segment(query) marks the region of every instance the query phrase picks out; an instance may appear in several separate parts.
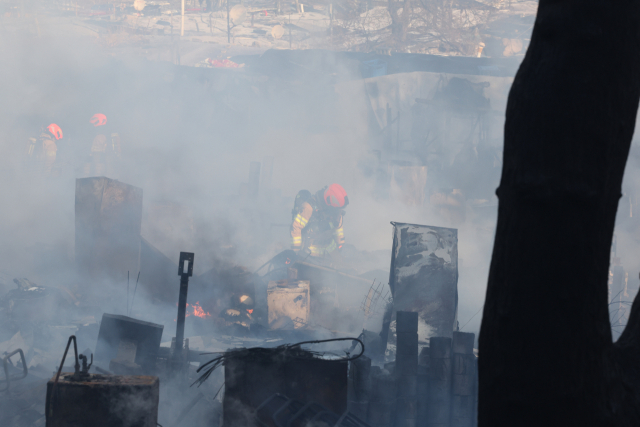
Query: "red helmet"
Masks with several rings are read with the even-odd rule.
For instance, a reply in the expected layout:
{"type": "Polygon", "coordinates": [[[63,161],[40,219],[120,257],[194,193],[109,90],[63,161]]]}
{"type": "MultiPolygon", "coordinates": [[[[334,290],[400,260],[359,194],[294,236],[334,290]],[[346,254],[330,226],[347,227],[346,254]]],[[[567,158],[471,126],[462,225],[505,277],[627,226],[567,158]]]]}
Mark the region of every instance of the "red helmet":
{"type": "Polygon", "coordinates": [[[343,187],[338,184],[334,183],[327,188],[324,193],[324,197],[325,203],[329,206],[341,208],[347,206],[349,202],[347,194],[343,187]]]}
{"type": "Polygon", "coordinates": [[[94,114],[91,119],[90,122],[91,123],[96,127],[104,125],[107,123],[107,117],[103,114],[98,113],[100,114],[94,114]]]}
{"type": "Polygon", "coordinates": [[[54,136],[56,140],[63,138],[63,134],[61,129],[57,124],[53,123],[47,127],[47,128],[50,133],[54,136]]]}

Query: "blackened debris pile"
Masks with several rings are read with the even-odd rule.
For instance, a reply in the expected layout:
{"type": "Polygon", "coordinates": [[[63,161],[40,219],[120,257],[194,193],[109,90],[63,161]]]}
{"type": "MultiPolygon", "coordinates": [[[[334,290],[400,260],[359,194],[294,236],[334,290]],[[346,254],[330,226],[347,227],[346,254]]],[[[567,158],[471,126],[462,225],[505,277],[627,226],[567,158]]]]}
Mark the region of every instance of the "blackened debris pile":
{"type": "Polygon", "coordinates": [[[157,422],[159,395],[159,381],[157,377],[149,376],[123,376],[92,374],[84,381],[73,381],[73,374],[60,376],[58,383],[54,385],[54,378],[47,385],[47,426],[66,426],[73,425],[77,426],[110,427],[126,426],[155,427],[157,422]]]}
{"type": "Polygon", "coordinates": [[[347,409],[347,396],[348,362],[361,357],[364,352],[364,346],[359,354],[337,359],[326,359],[321,357],[323,353],[302,349],[300,345],[336,341],[360,341],[353,338],[313,341],[289,345],[284,345],[274,348],[246,348],[230,350],[203,365],[198,371],[205,370],[196,383],[202,384],[218,366],[224,365],[225,377],[225,392],[223,404],[223,425],[232,427],[250,425],[256,422],[256,409],[273,395],[295,396],[298,402],[314,402],[337,414],[344,414],[347,409]]]}
{"type": "Polygon", "coordinates": [[[428,345],[418,355],[418,313],[397,311],[397,347],[395,363],[386,363],[383,368],[372,365],[366,356],[351,362],[349,370],[349,389],[348,408],[351,413],[374,427],[427,426],[432,427],[474,427],[477,416],[477,359],[473,347],[475,337],[474,333],[452,332],[453,339],[448,337],[430,337],[428,345]]]}

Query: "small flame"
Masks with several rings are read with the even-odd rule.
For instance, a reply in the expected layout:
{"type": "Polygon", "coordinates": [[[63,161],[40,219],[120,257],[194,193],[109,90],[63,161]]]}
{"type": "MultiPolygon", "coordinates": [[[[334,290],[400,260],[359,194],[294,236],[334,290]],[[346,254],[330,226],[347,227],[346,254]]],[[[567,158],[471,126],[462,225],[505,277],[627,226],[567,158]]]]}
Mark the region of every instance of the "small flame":
{"type": "MultiPolygon", "coordinates": [[[[209,312],[205,312],[203,308],[200,305],[198,301],[194,304],[190,306],[193,308],[193,313],[190,313],[188,308],[190,304],[186,304],[187,309],[185,315],[185,317],[189,317],[193,314],[197,317],[204,318],[211,317],[211,315],[209,312]]],[[[176,319],[174,319],[175,323],[176,319]]]]}
{"type": "Polygon", "coordinates": [[[253,309],[246,309],[246,311],[250,314],[254,313],[253,312],[253,309]]]}
{"type": "Polygon", "coordinates": [[[210,313],[209,312],[205,312],[198,302],[197,302],[192,306],[194,311],[193,314],[198,317],[202,318],[211,317],[210,313]]]}

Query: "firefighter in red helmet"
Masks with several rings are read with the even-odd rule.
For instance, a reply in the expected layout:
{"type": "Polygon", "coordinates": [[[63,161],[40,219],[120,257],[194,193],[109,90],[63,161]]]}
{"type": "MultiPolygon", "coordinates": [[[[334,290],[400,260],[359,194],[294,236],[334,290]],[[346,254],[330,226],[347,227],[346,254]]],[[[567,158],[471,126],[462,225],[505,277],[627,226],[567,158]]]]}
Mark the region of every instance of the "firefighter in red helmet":
{"type": "Polygon", "coordinates": [[[39,140],[40,144],[36,144],[36,139],[31,137],[28,154],[31,158],[36,157],[38,162],[43,168],[44,175],[51,175],[56,158],[58,149],[56,141],[63,139],[63,133],[60,127],[56,123],[52,123],[47,126],[42,128],[39,140]]]}
{"type": "Polygon", "coordinates": [[[119,134],[115,133],[109,133],[105,125],[107,125],[107,118],[105,114],[97,113],[91,117],[90,122],[95,129],[94,136],[91,147],[90,157],[85,165],[84,172],[85,176],[92,174],[96,176],[107,174],[114,176],[114,164],[121,154],[121,143],[119,134]]]}
{"type": "Polygon", "coordinates": [[[337,250],[341,249],[344,243],[343,217],[345,213],[344,209],[349,203],[347,194],[343,187],[338,184],[333,184],[313,194],[306,190],[302,190],[297,194],[292,213],[291,238],[292,249],[297,252],[303,251],[314,257],[319,257],[328,255],[337,250]]]}
{"type": "Polygon", "coordinates": [[[107,121],[107,119],[105,115],[100,113],[93,115],[90,121],[90,123],[94,125],[94,127],[96,127],[106,125],[107,121]]]}

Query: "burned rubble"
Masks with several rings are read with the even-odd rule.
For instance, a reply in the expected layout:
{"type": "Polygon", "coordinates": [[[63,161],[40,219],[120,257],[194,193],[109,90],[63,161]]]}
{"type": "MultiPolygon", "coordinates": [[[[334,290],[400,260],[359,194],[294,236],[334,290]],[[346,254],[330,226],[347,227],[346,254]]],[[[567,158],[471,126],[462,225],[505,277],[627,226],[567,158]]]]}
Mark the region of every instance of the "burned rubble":
{"type": "MultiPolygon", "coordinates": [[[[84,426],[365,427],[475,427],[478,413],[478,336],[498,205],[496,189],[501,178],[505,112],[509,91],[528,43],[537,1],[418,4],[407,1],[269,2],[263,0],[105,3],[99,0],[78,3],[0,0],[0,68],[8,76],[0,81],[0,150],[0,340],[0,427],[84,426]]],[[[610,255],[608,306],[613,340],[619,337],[630,316],[637,270],[639,152],[634,145],[610,255]]]]}
{"type": "MultiPolygon", "coordinates": [[[[380,242],[373,245],[344,242],[338,226],[331,237],[340,249],[320,257],[288,245],[293,222],[306,221],[291,214],[292,202],[275,183],[282,168],[268,150],[232,183],[237,189],[206,203],[188,180],[137,174],[135,166],[148,162],[167,173],[154,149],[142,154],[130,151],[101,165],[99,156],[91,160],[90,172],[104,166],[105,176],[79,175],[61,166],[59,186],[74,193],[53,205],[66,204],[67,239],[73,242],[66,263],[22,276],[0,275],[0,352],[6,359],[5,392],[0,392],[3,426],[82,425],[220,425],[441,426],[473,426],[476,403],[475,335],[458,331],[459,227],[476,220],[483,224],[493,203],[469,189],[469,205],[461,190],[449,188],[460,170],[487,166],[471,156],[442,155],[456,131],[487,142],[493,104],[508,82],[504,62],[493,77],[474,64],[457,61],[451,71],[475,70],[473,74],[444,80],[432,71],[446,63],[439,60],[410,65],[412,58],[399,58],[390,75],[373,77],[353,93],[354,68],[342,67],[352,59],[328,52],[317,58],[307,53],[270,52],[258,58],[247,58],[244,74],[222,76],[218,70],[178,70],[158,91],[179,105],[187,102],[180,87],[195,91],[223,86],[226,95],[205,107],[220,112],[209,125],[228,137],[243,130],[223,122],[245,106],[274,115],[275,124],[285,130],[291,120],[306,139],[337,130],[340,98],[358,97],[379,149],[358,156],[357,163],[340,166],[346,178],[350,167],[369,182],[368,197],[382,207],[399,205],[379,217],[402,217],[404,221],[375,220],[373,229],[364,224],[359,239],[380,242]],[[313,118],[292,115],[291,99],[314,97],[328,106],[313,106],[313,118]],[[416,80],[401,69],[430,68],[416,80]],[[269,106],[285,100],[278,118],[269,106]],[[450,123],[453,118],[464,123],[464,132],[450,123]],[[430,126],[422,126],[420,117],[429,117],[430,126]]],[[[353,201],[354,213],[334,210],[327,213],[328,223],[339,216],[347,228],[374,214],[353,201]]],[[[310,206],[322,199],[325,188],[310,196],[296,189],[310,206]]],[[[344,209],[350,197],[338,191],[330,194],[344,209]]],[[[267,126],[274,123],[259,114],[255,119],[267,126]]],[[[205,121],[197,115],[175,121],[205,121]]],[[[488,169],[488,181],[495,175],[493,162],[488,169]]],[[[163,70],[150,73],[165,82],[163,70]]]]}
{"type": "MultiPolygon", "coordinates": [[[[108,297],[126,300],[124,314],[95,311],[95,298],[60,287],[41,286],[23,277],[13,280],[14,287],[1,300],[4,363],[3,426],[71,425],[121,426],[182,425],[189,420],[210,425],[241,426],[329,425],[334,426],[399,426],[430,425],[472,426],[475,412],[475,372],[474,335],[457,331],[456,311],[457,299],[457,239],[455,230],[395,223],[390,291],[366,278],[304,260],[298,260],[288,251],[270,260],[259,275],[240,268],[194,276],[197,254],[181,252],[173,275],[162,279],[173,283],[174,337],[166,343],[165,325],[130,316],[139,282],[108,297]],[[234,276],[235,284],[206,296],[202,285],[221,274],[234,276]],[[191,326],[200,336],[185,336],[186,318],[208,323],[209,327],[191,326]],[[368,322],[377,317],[381,323],[380,332],[366,330],[368,322]],[[418,272],[416,277],[403,273],[403,268],[418,272]],[[360,289],[358,299],[346,289],[360,289]],[[344,322],[355,314],[359,322],[344,322]],[[433,330],[441,336],[428,335],[433,330]]],[[[129,256],[110,256],[109,245],[144,250],[141,237],[132,240],[131,229],[140,230],[139,200],[128,198],[126,194],[143,194],[140,190],[104,178],[76,181],[76,240],[87,248],[77,262],[99,280],[131,263],[129,256]],[[109,224],[108,232],[99,232],[101,224],[109,224]],[[110,260],[101,265],[95,258],[110,260]]],[[[147,251],[146,259],[156,257],[155,265],[162,263],[158,250],[147,251]]]]}

